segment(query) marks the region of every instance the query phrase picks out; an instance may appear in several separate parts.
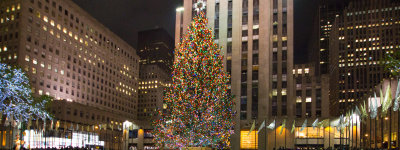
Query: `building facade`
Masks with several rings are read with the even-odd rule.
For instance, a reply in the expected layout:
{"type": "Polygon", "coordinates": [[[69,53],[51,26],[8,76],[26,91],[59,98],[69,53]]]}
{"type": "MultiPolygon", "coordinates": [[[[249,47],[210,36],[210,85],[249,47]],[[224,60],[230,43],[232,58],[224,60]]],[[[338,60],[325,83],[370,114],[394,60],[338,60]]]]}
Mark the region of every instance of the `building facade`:
{"type": "Polygon", "coordinates": [[[333,25],[330,35],[330,57],[331,97],[331,110],[332,114],[342,113],[345,108],[351,106],[354,102],[361,98],[374,87],[384,78],[389,76],[389,72],[384,70],[383,61],[387,54],[392,53],[399,50],[399,41],[400,35],[398,34],[400,26],[400,22],[399,18],[400,12],[400,4],[398,1],[384,0],[371,0],[367,1],[353,0],[349,4],[340,15],[337,16],[333,25]]]}
{"type": "Polygon", "coordinates": [[[171,81],[171,76],[173,61],[173,53],[174,45],[173,40],[168,33],[164,29],[158,28],[139,32],[138,37],[138,48],[139,50],[138,55],[140,56],[139,93],[139,100],[138,119],[147,120],[157,115],[158,110],[163,110],[163,97],[164,91],[169,85],[171,81]]]}
{"type": "Polygon", "coordinates": [[[171,77],[173,62],[173,53],[174,47],[173,38],[163,29],[159,28],[139,32],[138,37],[138,54],[140,57],[139,89],[138,98],[139,103],[138,105],[137,116],[138,122],[135,123],[136,128],[129,131],[129,136],[126,135],[127,147],[137,149],[155,149],[155,145],[153,140],[152,129],[153,131],[152,123],[155,119],[159,119],[158,112],[161,111],[166,111],[167,108],[163,105],[164,97],[164,91],[170,86],[172,75],[171,77]]]}
{"type": "MultiPolygon", "coordinates": [[[[114,115],[106,115],[102,113],[91,112],[90,118],[93,122],[109,124],[119,124],[128,119],[136,119],[138,99],[139,58],[136,54],[136,50],[109,30],[70,0],[5,0],[0,2],[1,9],[0,20],[1,27],[0,36],[0,58],[1,62],[21,67],[26,72],[35,95],[49,95],[58,100],[63,100],[71,103],[65,103],[66,107],[76,103],[95,109],[99,109],[114,115]]],[[[73,121],[73,113],[63,117],[66,121],[85,124],[84,120],[80,119],[73,121]]],[[[81,111],[87,108],[79,107],[81,111]]],[[[56,118],[60,116],[55,114],[56,118]]]]}

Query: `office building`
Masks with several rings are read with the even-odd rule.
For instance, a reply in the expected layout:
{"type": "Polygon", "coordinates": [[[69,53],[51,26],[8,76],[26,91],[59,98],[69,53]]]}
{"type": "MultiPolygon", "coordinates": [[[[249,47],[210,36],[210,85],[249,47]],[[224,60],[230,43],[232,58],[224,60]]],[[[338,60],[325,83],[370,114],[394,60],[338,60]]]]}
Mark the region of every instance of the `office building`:
{"type": "Polygon", "coordinates": [[[168,32],[161,28],[142,31],[140,31],[138,35],[138,48],[139,50],[138,55],[140,56],[139,93],[139,97],[138,114],[138,119],[147,120],[157,115],[158,110],[162,110],[163,104],[163,97],[164,91],[169,85],[171,81],[171,77],[173,58],[173,53],[174,45],[173,40],[168,33],[168,32]]]}
{"type": "Polygon", "coordinates": [[[166,111],[166,107],[163,105],[164,97],[164,91],[170,86],[172,77],[171,75],[173,66],[173,53],[174,47],[173,38],[163,29],[159,28],[138,32],[138,54],[140,57],[139,89],[138,98],[139,102],[137,112],[137,122],[135,122],[135,127],[126,138],[127,145],[129,148],[144,149],[155,149],[155,144],[153,140],[153,136],[151,133],[153,129],[152,122],[159,118],[158,111],[166,111]]]}
{"type": "Polygon", "coordinates": [[[400,35],[395,33],[399,33],[400,22],[399,18],[400,14],[400,2],[388,0],[374,0],[366,1],[354,0],[349,2],[349,5],[345,8],[343,12],[336,17],[330,35],[330,65],[331,92],[330,97],[332,115],[343,112],[346,108],[351,106],[354,102],[362,98],[368,92],[376,86],[384,78],[389,77],[389,72],[384,70],[383,59],[389,54],[399,50],[399,41],[400,35]]]}
{"type": "Polygon", "coordinates": [[[138,34],[138,50],[137,54],[139,55],[140,59],[140,65],[152,64],[156,64],[169,74],[172,70],[173,62],[174,41],[173,39],[165,29],[159,28],[155,28],[157,29],[153,29],[142,31],[141,30],[138,34]]]}
{"type": "MultiPolygon", "coordinates": [[[[21,67],[25,71],[30,80],[32,91],[35,95],[49,95],[58,100],[68,102],[62,106],[68,108],[76,103],[86,106],[75,110],[80,113],[90,108],[102,110],[107,113],[90,112],[84,115],[75,115],[71,113],[61,114],[56,112],[55,117],[62,118],[67,122],[75,124],[85,123],[88,118],[92,123],[113,125],[117,126],[127,119],[136,119],[138,90],[139,66],[139,58],[136,54],[136,50],[108,29],[70,0],[4,0],[0,2],[1,7],[0,56],[1,62],[21,67]]],[[[111,148],[106,142],[106,148],[111,148]]]]}

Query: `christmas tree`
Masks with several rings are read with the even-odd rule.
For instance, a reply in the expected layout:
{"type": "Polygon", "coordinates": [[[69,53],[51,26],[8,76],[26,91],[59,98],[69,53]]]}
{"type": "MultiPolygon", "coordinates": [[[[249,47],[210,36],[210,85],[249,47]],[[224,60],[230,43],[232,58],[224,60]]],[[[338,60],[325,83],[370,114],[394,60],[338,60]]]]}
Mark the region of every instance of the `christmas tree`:
{"type": "Polygon", "coordinates": [[[230,147],[230,136],[232,132],[234,112],[232,109],[234,106],[233,98],[228,91],[229,87],[228,83],[230,78],[229,74],[223,70],[223,57],[220,53],[220,49],[213,41],[212,31],[207,28],[208,20],[204,17],[204,13],[199,13],[189,25],[187,33],[175,51],[175,57],[172,76],[172,86],[166,90],[164,97],[164,102],[167,106],[167,112],[160,111],[161,119],[154,122],[154,141],[161,147],[171,148],[188,147],[212,147],[221,149],[230,147]]]}
{"type": "Polygon", "coordinates": [[[47,96],[43,96],[38,98],[33,97],[32,94],[28,79],[24,72],[20,69],[14,68],[5,64],[1,63],[0,64],[0,116],[4,115],[10,119],[17,119],[20,121],[26,121],[33,116],[38,117],[42,119],[47,119],[51,117],[46,110],[46,106],[50,100],[47,96]]]}

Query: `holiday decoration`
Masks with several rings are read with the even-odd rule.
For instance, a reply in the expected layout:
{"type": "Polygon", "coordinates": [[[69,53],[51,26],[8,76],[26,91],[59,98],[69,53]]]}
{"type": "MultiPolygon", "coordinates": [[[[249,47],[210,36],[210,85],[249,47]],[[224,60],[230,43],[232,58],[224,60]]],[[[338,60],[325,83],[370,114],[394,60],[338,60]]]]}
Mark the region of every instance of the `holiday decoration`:
{"type": "Polygon", "coordinates": [[[45,110],[46,101],[39,100],[35,100],[32,94],[28,79],[25,74],[21,69],[17,69],[2,63],[0,63],[0,111],[8,118],[14,118],[19,119],[16,121],[27,121],[32,115],[36,115],[42,119],[51,118],[45,110]]]}
{"type": "Polygon", "coordinates": [[[193,5],[193,7],[197,13],[199,13],[205,9],[206,7],[206,2],[202,1],[204,0],[199,0],[198,2],[193,5]]]}
{"type": "Polygon", "coordinates": [[[228,83],[230,78],[229,74],[224,71],[223,64],[223,58],[218,47],[214,42],[212,31],[207,28],[208,21],[202,12],[196,16],[189,26],[187,33],[179,44],[174,53],[175,57],[172,76],[172,86],[166,90],[164,97],[164,103],[168,106],[166,112],[159,110],[161,118],[154,122],[154,140],[158,146],[173,149],[184,147],[212,147],[220,149],[230,147],[230,135],[233,128],[234,106],[233,98],[228,91],[229,87],[228,83]]]}

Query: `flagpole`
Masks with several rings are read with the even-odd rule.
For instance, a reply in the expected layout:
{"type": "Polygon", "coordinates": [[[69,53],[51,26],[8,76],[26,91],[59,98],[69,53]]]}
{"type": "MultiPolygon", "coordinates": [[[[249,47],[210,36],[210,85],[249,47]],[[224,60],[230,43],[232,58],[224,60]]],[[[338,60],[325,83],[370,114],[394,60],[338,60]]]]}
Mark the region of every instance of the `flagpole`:
{"type": "Polygon", "coordinates": [[[276,122],[274,126],[275,134],[275,139],[274,146],[274,150],[276,150],[276,122]]]}
{"type": "Polygon", "coordinates": [[[286,129],[283,129],[285,133],[284,137],[285,135],[285,150],[286,148],[286,129]]]}
{"type": "Polygon", "coordinates": [[[308,123],[306,126],[307,129],[306,132],[307,137],[306,135],[307,150],[309,149],[308,141],[309,137],[308,130],[308,123]]]}
{"type": "Polygon", "coordinates": [[[392,139],[391,141],[392,135],[391,137],[392,130],[391,126],[392,127],[391,121],[392,123],[392,117],[391,113],[392,115],[391,111],[392,112],[390,108],[389,110],[389,143],[388,141],[389,150],[393,149],[392,148],[391,143],[392,139]]]}
{"type": "MultiPolygon", "coordinates": [[[[267,147],[267,144],[266,144],[268,140],[267,139],[267,126],[265,125],[264,129],[265,127],[265,142],[264,140],[265,150],[269,149],[267,147]]],[[[267,119],[264,120],[267,121],[267,119]]]]}
{"type": "Polygon", "coordinates": [[[381,149],[383,149],[384,135],[383,130],[384,132],[383,128],[384,124],[384,119],[382,115],[381,116],[381,149]]]}
{"type": "Polygon", "coordinates": [[[331,126],[330,121],[329,119],[328,132],[328,138],[329,136],[328,141],[328,147],[332,146],[330,144],[330,134],[331,126]]]}

